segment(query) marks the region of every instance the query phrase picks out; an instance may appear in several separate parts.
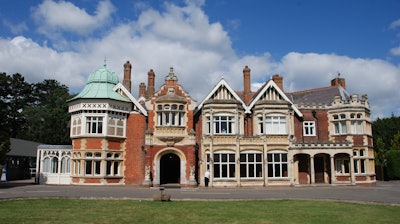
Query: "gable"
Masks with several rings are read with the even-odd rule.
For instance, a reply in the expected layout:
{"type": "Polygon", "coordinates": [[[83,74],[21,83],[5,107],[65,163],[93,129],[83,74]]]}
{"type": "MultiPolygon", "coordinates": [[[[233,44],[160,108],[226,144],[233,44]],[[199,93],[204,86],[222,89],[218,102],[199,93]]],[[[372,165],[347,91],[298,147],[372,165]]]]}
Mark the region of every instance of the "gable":
{"type": "Polygon", "coordinates": [[[224,79],[221,79],[219,82],[198,106],[198,110],[200,110],[205,102],[209,100],[234,100],[240,102],[245,109],[247,108],[244,102],[243,101],[224,79]]]}
{"type": "Polygon", "coordinates": [[[249,113],[254,106],[258,101],[264,101],[262,100],[271,101],[284,101],[288,102],[299,117],[300,117],[304,116],[302,114],[297,108],[294,104],[286,95],[277,85],[273,80],[269,80],[268,82],[264,84],[254,96],[248,107],[246,112],[249,113]]]}
{"type": "Polygon", "coordinates": [[[120,90],[122,92],[131,100],[134,105],[134,108],[132,109],[140,111],[144,116],[148,116],[147,112],[144,108],[132,95],[126,88],[125,86],[124,86],[120,83],[118,83],[118,84],[114,86],[113,90],[116,91],[120,90]]]}

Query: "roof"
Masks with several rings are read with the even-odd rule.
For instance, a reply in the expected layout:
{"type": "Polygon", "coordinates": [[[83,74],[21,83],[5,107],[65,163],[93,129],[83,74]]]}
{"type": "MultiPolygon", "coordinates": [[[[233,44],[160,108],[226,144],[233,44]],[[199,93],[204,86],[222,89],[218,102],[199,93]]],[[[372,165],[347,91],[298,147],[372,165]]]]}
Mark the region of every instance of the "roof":
{"type": "Polygon", "coordinates": [[[11,147],[11,151],[6,154],[8,156],[21,156],[32,157],[36,157],[37,153],[37,148],[41,143],[19,139],[14,138],[10,138],[11,147]]]}
{"type": "Polygon", "coordinates": [[[350,96],[347,92],[343,87],[339,85],[340,86],[332,86],[326,87],[307,90],[297,92],[287,93],[286,94],[292,101],[294,103],[299,105],[300,104],[304,104],[309,105],[313,104],[322,105],[326,105],[331,104],[335,96],[339,96],[344,100],[348,100],[350,96]]]}
{"type": "Polygon", "coordinates": [[[69,101],[80,99],[111,99],[126,102],[131,102],[129,98],[122,95],[118,93],[113,90],[114,86],[119,83],[118,77],[116,76],[114,72],[107,68],[104,64],[103,67],[92,72],[89,77],[85,87],[78,95],[70,100],[69,101]]]}

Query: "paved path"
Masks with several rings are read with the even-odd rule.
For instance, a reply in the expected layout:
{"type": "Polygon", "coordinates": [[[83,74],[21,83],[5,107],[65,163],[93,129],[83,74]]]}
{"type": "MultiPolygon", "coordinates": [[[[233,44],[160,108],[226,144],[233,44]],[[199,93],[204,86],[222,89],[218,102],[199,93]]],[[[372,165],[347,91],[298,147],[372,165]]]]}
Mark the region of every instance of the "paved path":
{"type": "MultiPolygon", "coordinates": [[[[400,206],[400,181],[392,181],[386,182],[378,181],[376,186],[326,186],[304,187],[275,187],[253,188],[166,188],[163,194],[171,194],[171,200],[257,200],[280,199],[308,199],[331,200],[347,201],[367,203],[377,203],[390,204],[400,206]]],[[[86,186],[64,185],[38,185],[29,180],[27,181],[15,181],[4,183],[0,183],[0,199],[33,198],[63,197],[70,198],[97,198],[120,199],[152,200],[153,195],[161,193],[158,188],[144,188],[128,186],[86,186]]]]}

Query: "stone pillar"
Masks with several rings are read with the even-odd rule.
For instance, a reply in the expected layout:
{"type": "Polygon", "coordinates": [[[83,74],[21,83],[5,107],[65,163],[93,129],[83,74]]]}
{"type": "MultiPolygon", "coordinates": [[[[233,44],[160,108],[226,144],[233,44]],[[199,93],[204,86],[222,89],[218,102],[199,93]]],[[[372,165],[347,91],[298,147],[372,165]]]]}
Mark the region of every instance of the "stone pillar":
{"type": "Polygon", "coordinates": [[[350,165],[349,169],[351,182],[352,185],[355,185],[355,181],[354,166],[354,161],[353,156],[350,156],[350,165]]]}
{"type": "Polygon", "coordinates": [[[330,156],[330,165],[331,173],[330,171],[331,179],[331,184],[334,185],[335,183],[335,171],[334,160],[334,156],[330,156]]]}
{"type": "Polygon", "coordinates": [[[311,185],[314,185],[315,183],[315,177],[314,162],[314,156],[310,156],[310,171],[311,185]]]}

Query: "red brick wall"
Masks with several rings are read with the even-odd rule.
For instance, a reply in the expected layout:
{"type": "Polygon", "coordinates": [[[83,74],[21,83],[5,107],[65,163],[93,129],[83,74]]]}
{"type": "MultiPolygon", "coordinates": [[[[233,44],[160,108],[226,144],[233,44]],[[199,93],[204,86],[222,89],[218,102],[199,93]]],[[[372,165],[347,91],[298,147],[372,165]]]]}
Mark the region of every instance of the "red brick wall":
{"type": "Polygon", "coordinates": [[[145,133],[147,125],[145,116],[138,114],[130,114],[127,121],[127,134],[126,143],[125,166],[125,171],[124,175],[126,184],[141,184],[144,178],[145,153],[142,150],[142,146],[144,146],[145,133]]]}

